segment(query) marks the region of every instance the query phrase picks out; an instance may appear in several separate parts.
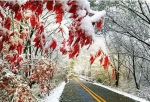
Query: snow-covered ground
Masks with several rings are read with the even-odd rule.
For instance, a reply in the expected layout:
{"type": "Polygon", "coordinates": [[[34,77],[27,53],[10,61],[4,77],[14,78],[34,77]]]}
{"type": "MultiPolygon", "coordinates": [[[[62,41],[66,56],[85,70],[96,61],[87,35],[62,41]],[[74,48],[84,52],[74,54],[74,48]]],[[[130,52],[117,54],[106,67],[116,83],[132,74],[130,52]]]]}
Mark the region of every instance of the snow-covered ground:
{"type": "Polygon", "coordinates": [[[43,100],[40,102],[59,102],[59,99],[64,89],[66,83],[64,82],[63,82],[59,85],[57,86],[59,87],[57,87],[51,91],[49,96],[48,96],[43,100]]]}

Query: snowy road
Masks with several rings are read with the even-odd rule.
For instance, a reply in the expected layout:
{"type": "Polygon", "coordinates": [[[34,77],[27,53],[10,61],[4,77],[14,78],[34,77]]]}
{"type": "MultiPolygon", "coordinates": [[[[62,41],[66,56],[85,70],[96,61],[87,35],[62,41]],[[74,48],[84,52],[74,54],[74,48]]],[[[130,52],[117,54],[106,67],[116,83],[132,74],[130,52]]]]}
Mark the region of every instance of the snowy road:
{"type": "Polygon", "coordinates": [[[75,84],[78,95],[78,96],[82,102],[138,102],[134,100],[119,94],[111,91],[99,86],[95,85],[91,83],[89,83],[83,80],[74,79],[73,81],[74,81],[73,83],[75,84]],[[85,90],[90,94],[87,95],[85,91],[85,90]]]}
{"type": "Polygon", "coordinates": [[[70,80],[66,85],[65,82],[61,83],[58,87],[51,91],[50,96],[46,97],[43,101],[40,102],[150,102],[141,98],[134,96],[130,94],[113,89],[107,86],[102,85],[97,83],[93,83],[85,82],[87,81],[80,79],[82,80],[80,80],[76,78],[72,78],[74,79],[70,80]],[[138,101],[135,101],[136,100],[138,101]]]}

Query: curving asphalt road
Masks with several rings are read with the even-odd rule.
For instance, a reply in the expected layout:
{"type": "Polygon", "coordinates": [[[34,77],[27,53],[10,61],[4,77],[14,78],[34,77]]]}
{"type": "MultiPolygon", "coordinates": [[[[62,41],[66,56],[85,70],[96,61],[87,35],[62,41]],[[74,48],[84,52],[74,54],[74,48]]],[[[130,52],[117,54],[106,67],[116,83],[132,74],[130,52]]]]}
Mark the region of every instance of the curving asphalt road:
{"type": "Polygon", "coordinates": [[[75,88],[77,95],[77,96],[81,102],[138,102],[134,100],[119,94],[111,91],[107,89],[105,89],[101,87],[85,81],[84,80],[80,80],[76,78],[72,78],[74,79],[71,81],[73,84],[75,88]]]}

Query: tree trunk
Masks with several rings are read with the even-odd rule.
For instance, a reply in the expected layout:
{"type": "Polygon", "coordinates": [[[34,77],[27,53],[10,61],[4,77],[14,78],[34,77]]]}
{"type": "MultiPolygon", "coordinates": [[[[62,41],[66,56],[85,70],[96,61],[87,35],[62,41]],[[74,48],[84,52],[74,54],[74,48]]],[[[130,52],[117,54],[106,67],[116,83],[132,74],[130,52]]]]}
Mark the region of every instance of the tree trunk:
{"type": "Polygon", "coordinates": [[[116,80],[115,84],[117,88],[119,84],[119,76],[120,64],[120,59],[119,61],[120,57],[119,52],[118,53],[118,57],[117,55],[118,59],[118,63],[117,70],[115,69],[116,80]]]}
{"type": "Polygon", "coordinates": [[[134,49],[133,51],[132,59],[133,69],[133,75],[135,84],[137,89],[139,89],[139,84],[137,82],[135,70],[135,62],[134,49]]]}

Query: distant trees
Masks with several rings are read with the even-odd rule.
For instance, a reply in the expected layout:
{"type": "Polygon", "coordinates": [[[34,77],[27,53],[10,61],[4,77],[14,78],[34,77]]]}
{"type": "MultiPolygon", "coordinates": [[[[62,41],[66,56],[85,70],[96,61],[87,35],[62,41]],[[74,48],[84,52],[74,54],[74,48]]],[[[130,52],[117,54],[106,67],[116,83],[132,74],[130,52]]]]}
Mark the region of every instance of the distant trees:
{"type": "MultiPolygon", "coordinates": [[[[138,0],[128,0],[124,1],[122,0],[114,1],[110,1],[106,0],[108,1],[99,1],[104,4],[103,5],[103,9],[105,8],[107,11],[107,16],[105,20],[105,25],[103,30],[99,33],[96,33],[105,37],[107,46],[109,50],[109,53],[111,60],[112,67],[116,69],[116,86],[118,86],[119,76],[119,75],[123,76],[123,74],[122,70],[126,69],[126,73],[124,77],[128,78],[129,79],[133,79],[135,83],[136,88],[139,89],[141,85],[145,85],[150,84],[150,75],[149,77],[150,70],[149,66],[150,56],[150,51],[149,53],[150,45],[150,30],[149,32],[150,24],[150,4],[148,1],[138,0]]],[[[95,4],[93,3],[94,6],[98,5],[100,4],[95,4]]],[[[95,7],[98,8],[98,7],[99,6],[95,7]]]]}

